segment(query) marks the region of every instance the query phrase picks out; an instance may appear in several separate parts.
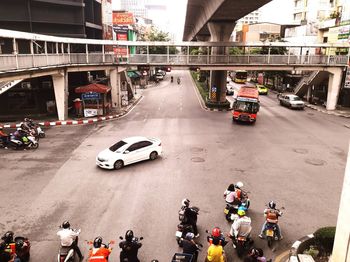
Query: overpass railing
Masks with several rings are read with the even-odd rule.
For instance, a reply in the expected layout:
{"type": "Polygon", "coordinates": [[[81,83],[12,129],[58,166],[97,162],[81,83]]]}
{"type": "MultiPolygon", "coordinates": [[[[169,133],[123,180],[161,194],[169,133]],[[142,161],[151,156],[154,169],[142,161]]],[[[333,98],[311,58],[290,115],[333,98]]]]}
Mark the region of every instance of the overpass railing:
{"type": "Polygon", "coordinates": [[[0,71],[4,72],[8,71],[47,67],[78,65],[151,65],[196,66],[249,65],[304,66],[345,66],[349,63],[350,53],[349,43],[339,44],[312,44],[305,45],[286,43],[261,43],[243,44],[231,42],[182,42],[178,43],[162,42],[138,42],[65,38],[0,29],[0,71]],[[230,54],[233,49],[240,54],[230,54]],[[278,49],[280,54],[275,54],[278,49]]]}

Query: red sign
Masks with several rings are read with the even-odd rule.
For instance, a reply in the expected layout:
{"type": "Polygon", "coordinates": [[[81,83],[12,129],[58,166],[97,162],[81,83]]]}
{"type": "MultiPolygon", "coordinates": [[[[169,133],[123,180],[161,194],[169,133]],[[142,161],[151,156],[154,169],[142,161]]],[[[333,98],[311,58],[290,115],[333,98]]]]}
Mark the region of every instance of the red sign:
{"type": "Polygon", "coordinates": [[[123,12],[113,12],[113,25],[127,25],[134,24],[134,20],[133,13],[123,12]]]}
{"type": "Polygon", "coordinates": [[[125,47],[114,47],[113,50],[114,50],[114,54],[118,56],[127,56],[127,48],[125,47]]]}
{"type": "Polygon", "coordinates": [[[127,35],[128,34],[117,34],[117,40],[123,41],[127,41],[128,40],[127,35]]]}

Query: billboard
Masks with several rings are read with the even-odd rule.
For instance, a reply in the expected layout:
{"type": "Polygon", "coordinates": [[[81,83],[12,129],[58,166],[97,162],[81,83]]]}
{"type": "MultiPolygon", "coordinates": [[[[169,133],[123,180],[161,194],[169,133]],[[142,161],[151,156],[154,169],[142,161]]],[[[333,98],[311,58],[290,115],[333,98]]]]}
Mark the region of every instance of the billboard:
{"type": "Polygon", "coordinates": [[[129,25],[134,24],[134,18],[133,13],[127,12],[113,12],[113,25],[129,25]]]}

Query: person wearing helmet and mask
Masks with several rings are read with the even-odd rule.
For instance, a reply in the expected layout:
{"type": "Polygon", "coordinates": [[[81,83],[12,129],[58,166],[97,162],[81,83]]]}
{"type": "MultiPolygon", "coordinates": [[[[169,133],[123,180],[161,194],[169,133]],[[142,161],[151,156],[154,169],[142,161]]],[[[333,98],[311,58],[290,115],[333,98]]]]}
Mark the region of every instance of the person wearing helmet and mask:
{"type": "Polygon", "coordinates": [[[264,238],[264,233],[266,229],[267,224],[270,223],[275,224],[276,228],[276,240],[282,240],[283,238],[283,236],[281,234],[281,230],[278,224],[278,219],[281,215],[282,217],[282,212],[280,210],[276,209],[276,204],[274,201],[270,201],[268,204],[268,208],[264,210],[264,216],[266,220],[265,221],[262,227],[261,231],[259,235],[260,238],[264,238]]]}
{"type": "Polygon", "coordinates": [[[226,261],[226,257],[222,245],[220,245],[220,243],[219,239],[213,239],[213,240],[209,247],[207,251],[207,255],[205,261],[206,262],[224,262],[226,261]]]}
{"type": "Polygon", "coordinates": [[[241,236],[244,237],[249,238],[252,229],[251,224],[251,220],[247,215],[246,217],[246,213],[243,209],[239,209],[237,213],[238,217],[233,223],[230,230],[229,235],[229,237],[233,239],[234,240],[241,236]]]}
{"type": "Polygon", "coordinates": [[[219,241],[219,244],[223,246],[224,247],[227,243],[224,236],[219,227],[214,227],[212,230],[211,235],[209,236],[207,236],[207,241],[211,244],[213,243],[214,239],[219,241]]]}
{"type": "Polygon", "coordinates": [[[119,246],[122,250],[120,253],[120,262],[139,262],[138,255],[138,251],[140,247],[141,249],[142,244],[140,242],[134,241],[134,234],[132,230],[127,230],[126,234],[125,235],[125,241],[120,242],[119,245],[119,246]]]}
{"type": "Polygon", "coordinates": [[[184,216],[184,220],[181,222],[188,224],[192,226],[193,230],[193,232],[196,238],[200,236],[199,235],[197,227],[197,219],[198,215],[197,211],[189,206],[190,202],[190,200],[188,199],[184,199],[182,200],[182,204],[181,211],[182,209],[184,216]]]}
{"type": "Polygon", "coordinates": [[[61,246],[66,247],[70,247],[75,250],[75,251],[78,255],[81,262],[82,261],[84,257],[81,252],[78,246],[78,235],[80,234],[80,230],[77,230],[77,231],[70,228],[70,224],[69,221],[64,221],[61,226],[61,228],[57,233],[57,234],[60,238],[61,242],[61,246]]]}
{"type": "Polygon", "coordinates": [[[185,237],[182,241],[183,253],[194,255],[191,261],[196,262],[198,257],[198,251],[199,249],[198,245],[194,240],[194,234],[190,232],[188,232],[185,237]]]}
{"type": "Polygon", "coordinates": [[[90,250],[89,253],[89,257],[88,261],[95,262],[107,262],[112,249],[108,247],[104,244],[101,242],[103,241],[102,237],[99,236],[94,239],[93,246],[90,250]]]}

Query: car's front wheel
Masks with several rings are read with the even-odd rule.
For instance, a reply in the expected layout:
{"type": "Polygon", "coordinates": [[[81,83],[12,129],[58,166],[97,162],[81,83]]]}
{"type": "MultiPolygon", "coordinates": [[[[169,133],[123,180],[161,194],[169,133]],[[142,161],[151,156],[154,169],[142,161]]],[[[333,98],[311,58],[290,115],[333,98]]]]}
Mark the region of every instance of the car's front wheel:
{"type": "Polygon", "coordinates": [[[123,161],[121,160],[117,160],[114,164],[114,169],[116,170],[121,169],[124,165],[123,161]]]}
{"type": "Polygon", "coordinates": [[[158,153],[156,151],[152,151],[154,152],[151,152],[150,156],[150,160],[154,160],[158,157],[158,153]]]}

